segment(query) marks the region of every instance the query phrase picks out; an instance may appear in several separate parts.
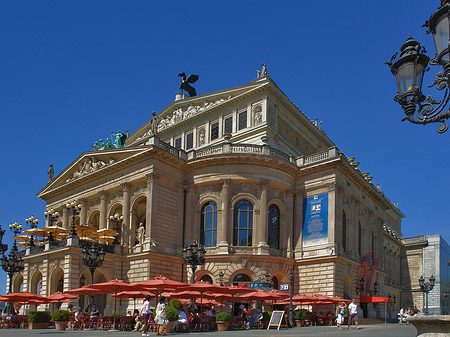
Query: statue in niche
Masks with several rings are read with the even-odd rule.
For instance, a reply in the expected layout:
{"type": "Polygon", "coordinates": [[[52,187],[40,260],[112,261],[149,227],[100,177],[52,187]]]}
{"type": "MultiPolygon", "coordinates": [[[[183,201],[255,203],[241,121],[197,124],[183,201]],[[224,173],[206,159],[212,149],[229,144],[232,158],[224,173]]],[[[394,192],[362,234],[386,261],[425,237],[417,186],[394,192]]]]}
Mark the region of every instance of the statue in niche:
{"type": "Polygon", "coordinates": [[[205,145],[206,141],[205,137],[206,139],[206,137],[204,128],[203,130],[202,128],[199,132],[199,144],[200,146],[205,145]]]}
{"type": "Polygon", "coordinates": [[[48,176],[48,182],[52,181],[54,177],[54,168],[52,164],[50,164],[50,166],[47,172],[48,176]]]}
{"type": "Polygon", "coordinates": [[[142,245],[144,244],[145,236],[145,228],[143,224],[144,223],[140,223],[138,228],[137,229],[137,237],[138,245],[142,245]]]}

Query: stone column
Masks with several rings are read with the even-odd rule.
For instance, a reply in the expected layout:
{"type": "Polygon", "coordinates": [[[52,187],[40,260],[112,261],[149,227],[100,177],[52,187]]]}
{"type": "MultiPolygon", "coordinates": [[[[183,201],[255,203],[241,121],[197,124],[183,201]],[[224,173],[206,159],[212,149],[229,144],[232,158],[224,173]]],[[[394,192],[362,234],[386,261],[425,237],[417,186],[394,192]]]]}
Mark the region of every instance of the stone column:
{"type": "MultiPolygon", "coordinates": [[[[62,217],[63,225],[62,223],[63,228],[69,228],[69,212],[65,205],[62,205],[62,217]]],[[[48,216],[46,222],[48,225],[48,216]]]]}
{"type": "Polygon", "coordinates": [[[336,243],[336,230],[335,232],[336,226],[336,219],[339,219],[338,213],[336,211],[336,205],[337,201],[336,194],[336,181],[331,183],[327,184],[328,190],[328,243],[333,251],[333,253],[337,251],[334,243],[336,243]]]}
{"type": "Polygon", "coordinates": [[[153,236],[153,225],[155,221],[156,215],[155,217],[156,205],[156,193],[157,185],[156,181],[157,181],[159,177],[156,173],[152,172],[146,176],[147,178],[147,191],[146,214],[146,221],[145,242],[146,250],[150,249],[150,243],[153,236]]]}
{"type": "Polygon", "coordinates": [[[293,256],[293,246],[295,246],[293,230],[294,223],[293,222],[293,193],[288,190],[284,194],[285,198],[284,202],[285,206],[285,216],[281,215],[280,242],[280,246],[283,250],[283,241],[286,245],[286,249],[288,254],[287,256],[293,256]]]}
{"type": "Polygon", "coordinates": [[[130,232],[130,224],[129,220],[130,206],[130,190],[129,185],[128,183],[124,183],[121,185],[123,189],[123,198],[122,202],[123,206],[122,212],[123,218],[121,232],[121,242],[123,246],[128,246],[128,240],[130,232]]]}
{"type": "Polygon", "coordinates": [[[107,212],[107,208],[106,195],[105,191],[101,191],[99,192],[100,198],[100,214],[99,225],[99,229],[104,229],[106,228],[107,212]]]}
{"type": "Polygon", "coordinates": [[[87,207],[87,203],[85,199],[83,198],[81,198],[80,201],[80,203],[82,207],[80,211],[80,225],[86,225],[86,221],[87,207]]]}
{"type": "Polygon", "coordinates": [[[260,204],[259,221],[254,224],[255,238],[255,243],[258,248],[258,254],[268,254],[268,246],[267,242],[268,236],[268,207],[267,205],[268,199],[267,195],[268,185],[267,181],[262,181],[260,184],[260,204]]]}
{"type": "Polygon", "coordinates": [[[228,254],[229,243],[228,240],[230,236],[229,232],[230,232],[229,228],[232,226],[229,222],[229,191],[230,179],[222,179],[222,189],[221,194],[222,206],[221,204],[222,212],[222,220],[220,225],[218,229],[218,234],[217,238],[218,242],[219,252],[228,254]]]}

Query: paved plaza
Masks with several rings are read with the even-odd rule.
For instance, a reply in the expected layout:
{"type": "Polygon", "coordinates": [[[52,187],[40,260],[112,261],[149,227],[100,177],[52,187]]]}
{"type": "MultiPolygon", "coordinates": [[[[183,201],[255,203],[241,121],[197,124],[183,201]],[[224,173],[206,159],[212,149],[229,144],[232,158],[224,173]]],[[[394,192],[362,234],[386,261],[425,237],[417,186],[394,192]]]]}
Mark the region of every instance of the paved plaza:
{"type": "MultiPolygon", "coordinates": [[[[334,326],[325,326],[309,327],[275,330],[277,329],[265,330],[244,330],[219,332],[215,331],[211,332],[175,333],[171,336],[186,336],[219,337],[245,337],[268,336],[310,336],[314,337],[321,336],[340,336],[389,337],[393,336],[398,337],[416,337],[416,329],[412,326],[400,326],[397,324],[375,324],[373,325],[363,325],[361,330],[356,330],[353,326],[352,330],[344,329],[341,331],[334,326]]],[[[112,332],[108,331],[57,331],[53,329],[38,329],[34,330],[8,329],[2,329],[0,332],[0,337],[17,337],[62,335],[63,334],[67,337],[117,337],[121,336],[132,337],[140,337],[141,333],[136,333],[125,331],[112,332]]],[[[149,336],[157,335],[154,333],[150,333],[149,336]]]]}

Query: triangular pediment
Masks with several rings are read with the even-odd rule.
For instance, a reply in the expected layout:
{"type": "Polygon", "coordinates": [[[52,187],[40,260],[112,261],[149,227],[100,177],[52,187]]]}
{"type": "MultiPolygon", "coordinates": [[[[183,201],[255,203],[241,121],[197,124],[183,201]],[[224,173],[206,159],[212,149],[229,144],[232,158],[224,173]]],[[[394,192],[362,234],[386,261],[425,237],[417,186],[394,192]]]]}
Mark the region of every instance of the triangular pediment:
{"type": "Polygon", "coordinates": [[[82,154],[44,187],[37,195],[39,197],[44,198],[44,196],[52,192],[71,185],[80,183],[83,180],[93,178],[104,173],[110,172],[127,161],[141,155],[145,152],[149,151],[149,147],[141,147],[137,148],[125,148],[97,151],[85,152],[82,154]]]}
{"type": "MultiPolygon", "coordinates": [[[[171,129],[182,123],[187,123],[191,120],[214,110],[224,108],[230,105],[234,104],[238,101],[247,97],[268,84],[268,81],[254,81],[249,84],[198,96],[183,99],[175,101],[157,114],[158,125],[157,129],[159,135],[163,135],[171,129]]],[[[128,146],[137,145],[152,135],[152,122],[151,119],[128,137],[126,144],[128,146]]]]}

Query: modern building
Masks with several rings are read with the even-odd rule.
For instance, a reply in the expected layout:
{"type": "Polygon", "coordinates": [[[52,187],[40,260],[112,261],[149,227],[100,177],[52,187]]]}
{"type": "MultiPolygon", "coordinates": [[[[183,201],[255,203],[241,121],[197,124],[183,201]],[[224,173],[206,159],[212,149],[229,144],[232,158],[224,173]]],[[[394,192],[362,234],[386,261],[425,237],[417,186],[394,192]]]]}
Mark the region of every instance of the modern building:
{"type": "MultiPolygon", "coordinates": [[[[122,134],[118,133],[116,146],[103,142],[95,143],[96,150],[84,152],[44,187],[37,195],[46,202],[46,210],[59,211],[60,217],[52,224],[68,228],[74,225],[85,224],[98,230],[106,229],[119,231],[119,244],[108,243],[104,264],[95,271],[94,283],[117,278],[133,283],[161,275],[185,282],[191,277],[182,257],[182,247],[195,240],[206,246],[206,263],[196,270],[195,280],[203,279],[219,284],[221,273],[225,285],[264,279],[268,272],[273,286],[286,288],[293,272],[295,293],[334,295],[359,298],[359,294],[400,297],[401,222],[404,215],[373,182],[368,172],[360,172],[356,158],[346,156],[328,137],[317,120],[311,121],[278,87],[263,68],[255,80],[241,86],[192,97],[181,94],[153,118],[127,137],[125,144],[121,146],[122,134]],[[80,212],[65,205],[81,205],[80,212]],[[117,221],[111,218],[116,214],[124,217],[117,221]]],[[[27,248],[24,272],[13,279],[14,291],[23,284],[23,289],[47,295],[57,290],[68,290],[90,282],[90,274],[81,257],[82,246],[88,239],[88,232],[40,247],[27,248]]],[[[110,296],[96,296],[96,302],[105,313],[111,312],[110,296]]],[[[383,308],[363,304],[365,315],[381,317],[383,308]]],[[[122,306],[133,306],[133,301],[122,301],[122,306]]]]}

